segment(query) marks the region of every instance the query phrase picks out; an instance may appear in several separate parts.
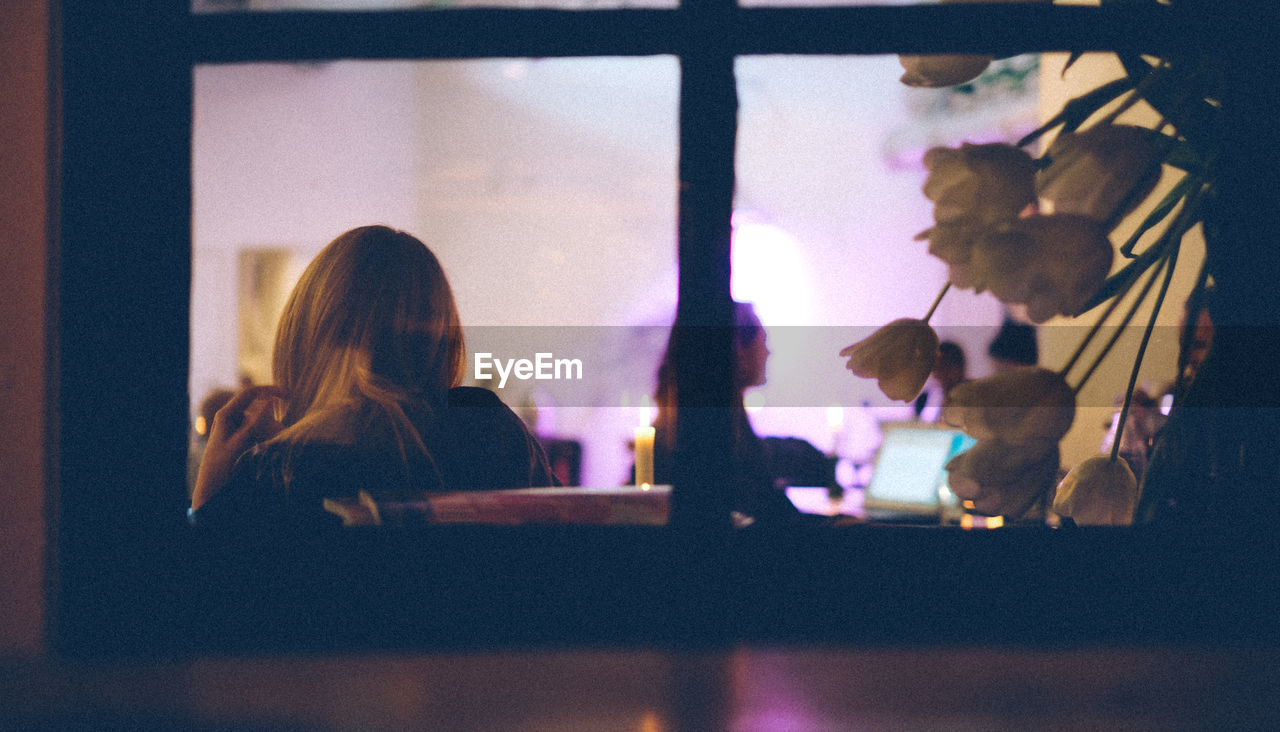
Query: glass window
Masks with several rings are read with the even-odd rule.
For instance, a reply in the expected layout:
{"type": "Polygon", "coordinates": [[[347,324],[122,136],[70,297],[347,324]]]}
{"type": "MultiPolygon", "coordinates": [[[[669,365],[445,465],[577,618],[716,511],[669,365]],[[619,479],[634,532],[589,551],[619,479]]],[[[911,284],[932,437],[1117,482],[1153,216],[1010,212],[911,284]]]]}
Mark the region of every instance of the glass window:
{"type": "MultiPolygon", "coordinates": [[[[440,252],[457,290],[464,318],[475,329],[595,328],[614,333],[667,326],[675,296],[676,158],[694,158],[713,191],[678,212],[706,233],[728,209],[700,210],[728,190],[730,156],[698,155],[700,141],[729,138],[728,115],[705,114],[730,79],[722,73],[732,56],[765,48],[759,37],[686,33],[686,25],[734,11],[731,3],[707,3],[708,13],[604,14],[615,30],[602,37],[586,12],[537,49],[512,49],[535,14],[452,14],[467,30],[451,47],[411,33],[398,39],[342,33],[340,11],[437,7],[429,4],[192,0],[192,11],[333,10],[308,17],[261,13],[189,23],[181,6],[172,14],[70,0],[61,4],[63,90],[59,276],[57,284],[59,397],[55,636],[69,649],[165,647],[163,618],[192,620],[173,637],[205,623],[181,614],[198,577],[165,584],[185,555],[175,487],[186,397],[264,369],[265,337],[280,296],[310,256],[343,229],[375,220],[412,230],[440,252]],[[537,55],[543,60],[262,63],[282,59],[537,55]],[[680,53],[682,58],[558,60],[573,54],[680,53]],[[190,47],[151,42],[209,30],[190,47]],[[677,88],[696,90],[686,97],[679,140],[677,88]],[[263,45],[271,28],[292,36],[286,43],[263,45]],[[185,349],[187,295],[191,295],[190,362],[185,349]],[[188,233],[192,234],[193,283],[186,276],[188,233]],[[102,430],[101,414],[110,414],[118,428],[102,430]]],[[[839,58],[740,57],[734,296],[759,303],[767,326],[841,331],[827,342],[814,339],[812,365],[773,361],[764,405],[807,409],[805,435],[824,451],[835,437],[815,421],[834,398],[846,406],[880,397],[840,368],[846,330],[921,312],[942,273],[912,236],[929,221],[916,155],[930,144],[955,144],[948,122],[932,122],[933,97],[900,88],[893,57],[839,58]],[[806,381],[816,391],[785,392],[806,381]]],[[[799,568],[787,581],[739,585],[770,590],[750,602],[757,620],[780,618],[799,598],[821,618],[907,619],[910,610],[960,598],[960,612],[989,621],[990,607],[1005,608],[1027,627],[1057,628],[1095,597],[1139,595],[1125,582],[1145,560],[1139,551],[1095,584],[1089,562],[1044,585],[1043,551],[1051,540],[1096,549],[1092,532],[1008,533],[995,542],[970,542],[957,565],[952,532],[842,532],[853,552],[770,553],[783,544],[743,542],[765,550],[743,562],[762,578],[799,568]],[[824,581],[834,555],[855,557],[851,568],[871,592],[824,581]],[[976,590],[956,582],[956,567],[1004,567],[983,576],[976,590]],[[902,584],[899,565],[876,558],[919,558],[919,572],[902,584]]],[[[592,636],[569,618],[666,617],[633,603],[637,596],[708,629],[737,597],[701,580],[707,565],[661,536],[625,534],[660,549],[690,597],[665,595],[672,574],[649,572],[651,555],[617,550],[618,533],[572,535],[586,551],[529,553],[535,571],[466,575],[479,589],[522,580],[507,596],[540,600],[508,609],[569,639],[592,636]],[[560,588],[601,612],[563,615],[560,588]],[[614,580],[660,591],[628,596],[614,580]]],[[[788,35],[766,52],[865,54],[884,22],[892,42],[915,48],[941,37],[928,8],[907,28],[899,11],[830,14],[794,7],[778,13],[802,24],[838,19],[819,47],[788,35]]],[[[1059,25],[1011,27],[995,44],[1055,47],[1112,11],[1053,14],[1059,25]]],[[[558,409],[635,404],[637,394],[614,385],[598,394],[558,395],[558,409]]],[[[692,242],[683,264],[710,279],[721,272],[692,242]]],[[[1146,51],[1148,23],[1102,41],[1146,51]]],[[[746,626],[717,626],[714,641],[769,635],[740,616],[746,626]]],[[[445,532],[431,537],[459,556],[475,558],[467,536],[445,532]]],[[[623,452],[608,469],[582,481],[616,483],[623,452]]],[[[629,433],[594,428],[613,447],[629,433]]],[[[703,304],[725,293],[688,288],[703,304]]],[[[503,547],[525,538],[492,531],[503,547]]],[[[963,323],[951,301],[940,318],[963,323]]],[[[461,607],[483,594],[443,598],[461,607]]],[[[443,15],[414,14],[425,28],[443,15]]],[[[649,388],[652,363],[636,366],[649,388]]],[[[790,350],[771,332],[774,353],[790,350]]],[[[1000,11],[973,5],[963,15],[1000,11]]],[[[813,632],[835,638],[834,624],[813,632]]],[[[1113,603],[1100,616],[1120,617],[1113,603]]]]}
{"type": "Polygon", "coordinates": [[[281,307],[302,268],[326,242],[352,227],[379,222],[403,229],[426,241],[446,267],[467,332],[470,382],[492,387],[511,407],[523,408],[545,437],[583,442],[582,483],[612,486],[625,482],[631,462],[625,446],[638,417],[633,409],[650,390],[677,295],[675,248],[677,66],[672,58],[656,57],[199,66],[195,74],[193,272],[190,388],[193,414],[206,394],[245,379],[269,382],[271,343],[281,307]],[[493,359],[534,359],[539,352],[582,364],[546,379],[498,378],[493,359]],[[227,302],[237,302],[239,318],[227,318],[227,302]],[[481,368],[474,361],[491,353],[481,368]]]}
{"type": "MultiPolygon", "coordinates": [[[[921,158],[928,148],[971,142],[1014,142],[1039,124],[1038,55],[1002,60],[965,88],[921,89],[899,83],[904,68],[891,56],[740,56],[736,68],[741,108],[738,134],[733,286],[735,298],[753,301],[768,331],[771,351],[767,383],[747,396],[759,433],[802,437],[821,449],[865,463],[880,442],[879,422],[915,419],[915,405],[887,399],[872,381],[850,375],[838,352],[896,318],[923,316],[948,278],[946,268],[915,236],[932,225],[932,204],[921,191],[927,173],[921,158]]],[[[969,376],[989,374],[985,348],[1001,324],[1001,304],[990,296],[960,290],[949,294],[931,320],[942,338],[959,341],[969,357],[969,376]]],[[[936,416],[938,402],[926,405],[925,419],[936,416]]]]}

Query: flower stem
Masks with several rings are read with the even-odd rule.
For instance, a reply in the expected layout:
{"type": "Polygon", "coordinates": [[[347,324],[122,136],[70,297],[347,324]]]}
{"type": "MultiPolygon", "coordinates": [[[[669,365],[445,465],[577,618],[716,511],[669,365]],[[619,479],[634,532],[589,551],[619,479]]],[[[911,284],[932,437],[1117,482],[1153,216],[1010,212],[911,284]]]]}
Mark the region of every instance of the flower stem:
{"type": "Polygon", "coordinates": [[[951,287],[951,283],[949,280],[941,289],[928,311],[923,318],[923,322],[928,323],[937,308],[945,295],[951,287]]]}
{"type": "Polygon", "coordinates": [[[1126,394],[1119,417],[1116,434],[1109,459],[1113,462],[1117,459],[1140,367],[1147,347],[1165,297],[1168,291],[1177,260],[1179,247],[1174,246],[1165,263],[1165,275],[1137,352],[1127,387],[1126,394]]]}
{"type": "Polygon", "coordinates": [[[1095,127],[1113,124],[1120,115],[1131,108],[1142,99],[1142,94],[1149,85],[1148,79],[1155,73],[1153,69],[1153,74],[1146,77],[1128,95],[1118,106],[1091,127],[1095,127]]]}
{"type": "Polygon", "coordinates": [[[1159,263],[1152,271],[1151,276],[1142,289],[1117,327],[1115,332],[1108,341],[1074,389],[1077,394],[1085,385],[1119,339],[1153,286],[1161,270],[1168,262],[1168,254],[1163,254],[1159,263]]]}
{"type": "Polygon", "coordinates": [[[1134,87],[1127,98],[1094,126],[1108,125],[1113,124],[1120,115],[1131,108],[1134,104],[1143,99],[1146,93],[1166,72],[1163,63],[1152,67],[1150,71],[1143,76],[1134,87]]]}
{"type": "MultiPolygon", "coordinates": [[[[1093,363],[1075,388],[1076,393],[1080,391],[1112,347],[1136,312],[1137,308],[1146,297],[1154,283],[1160,267],[1169,265],[1170,260],[1176,261],[1176,253],[1183,237],[1194,224],[1196,215],[1203,195],[1203,186],[1188,193],[1178,214],[1161,235],[1160,241],[1152,246],[1161,248],[1159,266],[1152,270],[1152,275],[1122,321],[1116,333],[1104,347],[1102,352],[1093,363]]],[[[1084,348],[1084,343],[1067,367],[1073,365],[1075,359],[1084,348]]],[[[1087,337],[1085,341],[1091,340],[1097,326],[1087,337]]],[[[1122,291],[1116,295],[1117,300],[1126,294],[1122,291]]],[[[1067,368],[1060,372],[1065,375],[1067,368]]]]}
{"type": "MultiPolygon", "coordinates": [[[[1144,176],[1136,179],[1124,196],[1114,207],[1111,213],[1102,226],[1103,230],[1110,232],[1121,222],[1139,195],[1145,195],[1146,184],[1150,179],[1144,176]]],[[[1147,175],[1153,175],[1158,178],[1164,160],[1175,143],[1175,139],[1166,135],[1161,135],[1161,149],[1154,158],[1154,162],[1148,166],[1147,175]]],[[[1165,125],[1165,120],[1161,119],[1161,126],[1165,125]]]]}
{"type": "Polygon", "coordinates": [[[1120,302],[1132,287],[1141,273],[1139,270],[1133,270],[1127,281],[1121,286],[1119,291],[1114,295],[1104,312],[1100,315],[1067,362],[1058,372],[1064,379],[1077,362],[1102,326],[1117,308],[1120,302]]]}

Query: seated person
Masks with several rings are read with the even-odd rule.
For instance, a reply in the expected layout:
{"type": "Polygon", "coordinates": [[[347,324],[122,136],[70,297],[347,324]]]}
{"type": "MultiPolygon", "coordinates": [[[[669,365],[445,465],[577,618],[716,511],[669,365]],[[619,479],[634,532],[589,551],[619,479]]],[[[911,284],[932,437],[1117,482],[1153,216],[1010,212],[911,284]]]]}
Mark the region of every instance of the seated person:
{"type": "MultiPolygon", "coordinates": [[[[735,359],[735,400],[731,405],[735,443],[734,510],[750,518],[766,522],[793,520],[801,516],[785,495],[784,488],[790,484],[807,484],[820,474],[825,482],[833,479],[833,468],[820,451],[802,440],[770,438],[766,441],[757,436],[750,423],[743,400],[745,389],[765,384],[768,350],[765,331],[752,306],[747,303],[734,303],[735,315],[734,351],[735,359]]],[[[674,370],[670,357],[672,348],[670,342],[659,369],[655,400],[658,410],[655,421],[654,470],[655,482],[671,483],[673,456],[677,442],[676,425],[677,406],[674,370]]]]}
{"type": "Polygon", "coordinates": [[[997,334],[989,344],[987,349],[995,373],[1003,373],[1022,366],[1036,366],[1039,362],[1039,353],[1036,326],[1018,321],[1006,315],[997,334]]]}
{"type": "Polygon", "coordinates": [[[938,421],[941,417],[941,410],[947,406],[949,393],[955,386],[968,381],[966,356],[961,346],[954,341],[946,340],[939,343],[935,364],[930,374],[931,379],[914,403],[914,410],[917,417],[929,421],[938,421]]]}
{"type": "Polygon", "coordinates": [[[337,520],[321,508],[324,497],[352,497],[365,490],[377,498],[403,496],[422,491],[528,487],[554,484],[543,448],[516,415],[488,390],[458,386],[465,367],[465,346],[453,295],[438,260],[422,242],[407,233],[373,225],[348,231],[329,244],[308,266],[291,295],[280,320],[273,353],[273,385],[246,387],[215,415],[192,497],[192,522],[197,525],[265,529],[287,525],[334,524],[337,520]]]}
{"type": "Polygon", "coordinates": [[[190,500],[196,481],[199,467],[216,412],[228,403],[236,394],[235,390],[224,388],[216,388],[209,392],[199,406],[199,416],[192,430],[188,446],[187,477],[187,496],[190,500]]]}

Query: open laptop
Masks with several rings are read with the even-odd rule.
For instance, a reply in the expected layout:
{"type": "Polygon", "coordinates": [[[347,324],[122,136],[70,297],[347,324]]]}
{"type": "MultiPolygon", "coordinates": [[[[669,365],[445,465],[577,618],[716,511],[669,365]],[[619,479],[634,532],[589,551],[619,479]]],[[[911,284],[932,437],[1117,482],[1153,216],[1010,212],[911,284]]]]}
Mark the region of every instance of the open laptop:
{"type": "Polygon", "coordinates": [[[883,439],[874,459],[872,476],[865,490],[863,504],[866,517],[871,520],[932,522],[942,520],[946,514],[958,512],[959,501],[947,488],[946,465],[950,459],[974,444],[974,439],[957,429],[923,422],[882,423],[883,439]]]}

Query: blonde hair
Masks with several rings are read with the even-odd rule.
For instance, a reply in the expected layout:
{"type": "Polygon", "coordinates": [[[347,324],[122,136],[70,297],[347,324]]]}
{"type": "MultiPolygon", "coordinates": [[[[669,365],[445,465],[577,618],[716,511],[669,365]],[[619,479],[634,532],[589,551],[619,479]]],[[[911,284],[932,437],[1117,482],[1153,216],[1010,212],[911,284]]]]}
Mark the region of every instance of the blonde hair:
{"type": "Polygon", "coordinates": [[[328,244],[306,268],[285,306],[277,329],[273,358],[273,380],[286,391],[281,418],[284,429],[271,441],[295,447],[310,442],[353,444],[358,440],[396,446],[404,458],[409,444],[426,453],[426,447],[410,415],[430,413],[446,402],[448,390],[461,382],[465,365],[465,346],[455,302],[441,265],[424,243],[409,234],[383,226],[367,226],[347,231],[328,244]]]}

